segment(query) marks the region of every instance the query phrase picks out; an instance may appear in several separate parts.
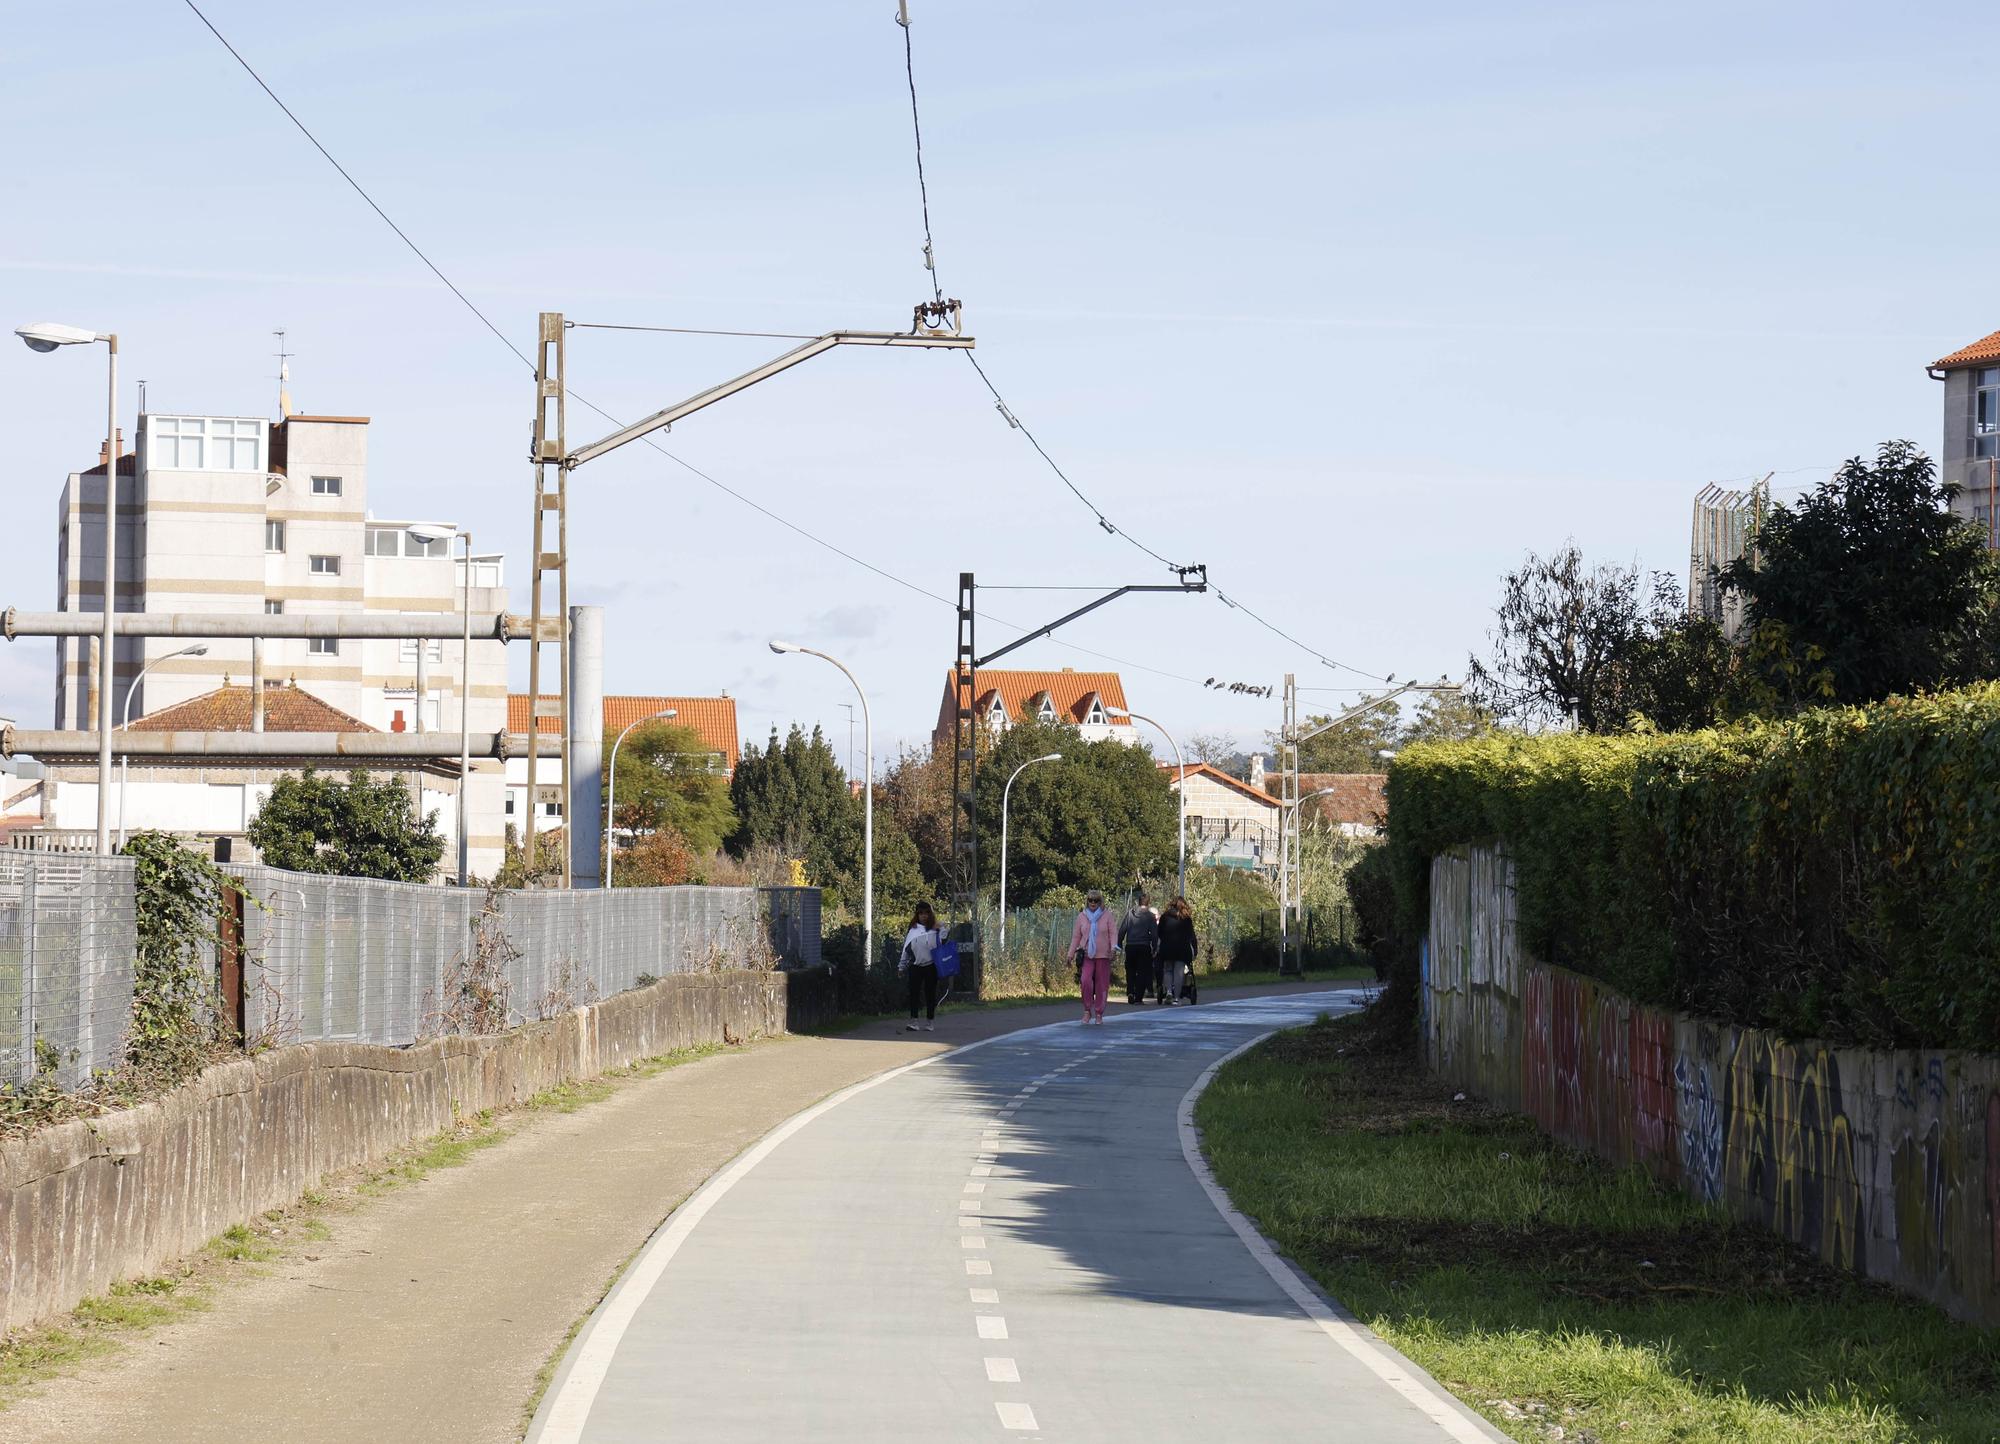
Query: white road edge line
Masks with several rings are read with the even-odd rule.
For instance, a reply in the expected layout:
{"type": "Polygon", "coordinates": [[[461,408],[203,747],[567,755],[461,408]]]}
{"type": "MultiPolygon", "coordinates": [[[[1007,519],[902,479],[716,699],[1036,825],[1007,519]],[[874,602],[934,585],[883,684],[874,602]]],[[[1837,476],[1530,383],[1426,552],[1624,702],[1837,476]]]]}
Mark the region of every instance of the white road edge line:
{"type": "Polygon", "coordinates": [[[1504,1439],[1457,1400],[1344,1311],[1334,1307],[1291,1266],[1233,1203],[1217,1182],[1201,1152],[1193,1115],[1196,1102],[1224,1065],[1284,1029],[1272,1029],[1221,1056],[1200,1075],[1180,1101],[1177,1121],[1183,1155],[1214,1207],[1260,1265],[1299,1308],[1327,1336],[1461,1444],[1487,1444],[1504,1439]]]}
{"type": "MultiPolygon", "coordinates": [[[[587,1419],[626,1330],[690,1233],[736,1184],[780,1145],[822,1115],[846,1101],[914,1071],[1002,1041],[1017,1041],[1027,1033],[1071,1027],[1057,1022],[977,1039],[849,1085],[782,1123],[709,1178],[671,1214],[589,1318],[582,1333],[570,1347],[526,1437],[533,1444],[580,1444],[587,1419]]],[[[1212,1066],[1182,1103],[1183,1118],[1191,1115],[1191,1101],[1216,1070],[1212,1066]]],[[[1189,1157],[1215,1200],[1219,1194],[1195,1154],[1189,1157]]],[[[1147,1015],[1136,1013],[1113,1015],[1114,1024],[1147,1015]]],[[[961,1237],[961,1246],[984,1248],[984,1241],[961,1237]]],[[[966,1260],[969,1273],[977,1261],[966,1260]]],[[[1183,1132],[1184,1154],[1189,1145],[1183,1132]]]]}

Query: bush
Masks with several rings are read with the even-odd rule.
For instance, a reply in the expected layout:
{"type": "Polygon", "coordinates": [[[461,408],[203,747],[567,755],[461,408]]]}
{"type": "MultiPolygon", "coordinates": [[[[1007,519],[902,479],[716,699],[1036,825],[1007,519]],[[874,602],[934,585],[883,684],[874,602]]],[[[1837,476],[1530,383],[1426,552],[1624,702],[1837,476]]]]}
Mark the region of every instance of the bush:
{"type": "Polygon", "coordinates": [[[1499,842],[1514,858],[1522,941],[1534,957],[1601,978],[1631,996],[1748,1025],[1878,1045],[1990,1048],[2000,1026],[2000,820],[1991,780],[2000,774],[2000,684],[1957,692],[1801,713],[1789,719],[1686,734],[1609,737],[1508,735],[1407,748],[1389,774],[1390,844],[1398,933],[1415,938],[1427,927],[1429,859],[1452,846],[1499,842]]]}

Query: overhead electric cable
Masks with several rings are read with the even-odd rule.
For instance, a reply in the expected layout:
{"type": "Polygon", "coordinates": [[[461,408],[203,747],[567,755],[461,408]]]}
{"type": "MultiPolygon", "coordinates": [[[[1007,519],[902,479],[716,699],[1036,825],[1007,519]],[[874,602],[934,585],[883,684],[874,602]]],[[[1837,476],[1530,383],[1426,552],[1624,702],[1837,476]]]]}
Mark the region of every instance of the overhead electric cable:
{"type": "MultiPolygon", "coordinates": [[[[996,408],[1012,428],[1020,431],[1066,488],[1091,511],[1102,531],[1124,540],[1168,568],[1185,576],[1191,569],[1171,561],[1117,524],[1073,481],[1004,398],[972,350],[964,353],[995,402],[996,408]]],[[[919,105],[915,80],[911,29],[905,6],[896,17],[904,32],[906,71],[917,151],[917,165],[925,238],[925,260],[932,277],[934,292],[941,298],[942,292],[936,266],[923,163],[919,105]]],[[[1210,588],[1216,598],[1329,668],[1344,670],[1379,681],[1383,679],[1365,670],[1331,659],[1323,652],[1300,641],[1212,584],[1210,588]]]]}
{"type": "MultiPolygon", "coordinates": [[[[192,0],[183,0],[192,13],[330,165],[422,263],[506,349],[533,372],[534,363],[409,236],[299,118],[192,0]]],[[[840,547],[732,487],[649,438],[642,438],[657,452],[711,486],[817,546],[911,592],[948,607],[956,607],[956,600],[930,591],[840,547]]],[[[744,332],[664,327],[616,326],[606,323],[572,323],[594,329],[616,329],[800,339],[816,339],[804,333],[744,332]]],[[[1137,670],[1200,686],[1196,679],[1066,643],[1071,650],[1137,670]]],[[[623,428],[624,422],[571,389],[568,395],[615,426],[623,428]]],[[[1028,628],[994,614],[992,620],[1025,636],[1028,628]]],[[[918,131],[920,190],[924,182],[921,173],[921,137],[918,131]]],[[[929,258],[929,227],[926,195],[925,220],[929,258]]],[[[915,119],[915,95],[912,75],[913,123],[915,119]]]]}

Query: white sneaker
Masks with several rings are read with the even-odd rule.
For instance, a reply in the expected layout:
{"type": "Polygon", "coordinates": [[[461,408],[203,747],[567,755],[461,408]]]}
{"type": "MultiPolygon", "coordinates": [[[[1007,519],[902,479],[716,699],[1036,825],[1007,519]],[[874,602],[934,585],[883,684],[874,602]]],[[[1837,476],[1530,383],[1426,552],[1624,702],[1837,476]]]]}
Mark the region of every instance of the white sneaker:
{"type": "Polygon", "coordinates": [[[934,1023],[926,1021],[921,1027],[921,1031],[926,1032],[934,1032],[934,1023]]]}
{"type": "Polygon", "coordinates": [[[919,1023],[913,1019],[905,1025],[905,1031],[921,1031],[919,1023]]]}

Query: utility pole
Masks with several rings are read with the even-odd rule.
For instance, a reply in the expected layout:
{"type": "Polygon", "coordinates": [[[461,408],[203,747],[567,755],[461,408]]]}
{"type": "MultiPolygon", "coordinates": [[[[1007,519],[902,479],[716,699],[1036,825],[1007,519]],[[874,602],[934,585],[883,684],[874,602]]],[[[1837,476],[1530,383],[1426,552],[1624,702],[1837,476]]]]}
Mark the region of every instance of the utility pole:
{"type": "Polygon", "coordinates": [[[1299,759],[1296,674],[1288,673],[1284,675],[1279,763],[1281,772],[1280,849],[1280,975],[1287,973],[1291,947],[1293,910],[1297,902],[1298,881],[1296,874],[1300,820],[1297,814],[1299,791],[1299,759]]]}
{"type": "MultiPolygon", "coordinates": [[[[570,608],[567,583],[567,478],[576,467],[653,433],[668,430],[676,421],[842,345],[960,349],[973,349],[975,338],[962,334],[962,303],[943,298],[915,306],[909,332],[835,331],[813,338],[769,362],[572,450],[566,435],[566,332],[592,323],[569,323],[560,312],[540,312],[536,361],[536,404],[530,456],[535,475],[529,662],[530,734],[544,716],[554,718],[560,731],[560,754],[573,808],[582,796],[576,787],[569,701],[570,608]],[[558,696],[545,702],[541,693],[544,646],[553,646],[558,696]],[[556,595],[552,612],[545,593],[549,575],[554,574],[556,595]],[[553,549],[549,546],[548,517],[554,515],[553,549]]],[[[576,837],[581,830],[597,836],[603,824],[601,791],[586,798],[590,817],[565,816],[560,871],[561,885],[571,887],[575,876],[576,837]]],[[[534,819],[536,784],[535,752],[530,751],[528,767],[529,825],[527,845],[532,859],[536,846],[534,819]]]]}

